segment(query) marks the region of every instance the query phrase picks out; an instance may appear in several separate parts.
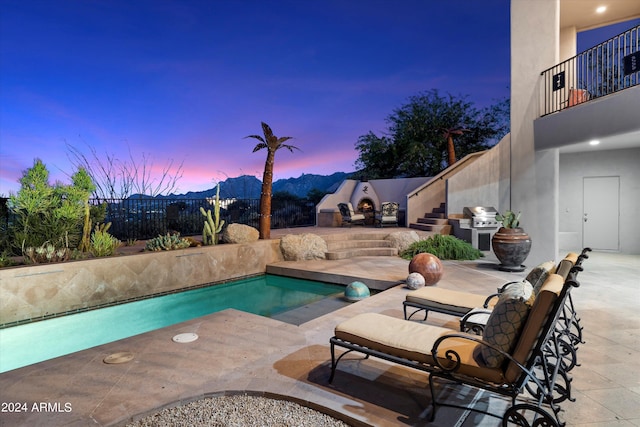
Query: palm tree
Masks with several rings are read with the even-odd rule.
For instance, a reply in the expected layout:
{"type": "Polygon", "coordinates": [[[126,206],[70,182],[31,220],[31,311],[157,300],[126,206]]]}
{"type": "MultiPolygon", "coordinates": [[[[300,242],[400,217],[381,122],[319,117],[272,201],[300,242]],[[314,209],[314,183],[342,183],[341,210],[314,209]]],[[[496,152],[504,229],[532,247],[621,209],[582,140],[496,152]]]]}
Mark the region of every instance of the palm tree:
{"type": "Polygon", "coordinates": [[[276,137],[273,133],[271,129],[266,123],[262,122],[262,126],[264,137],[259,135],[250,135],[244,138],[253,138],[260,141],[253,149],[254,153],[264,148],[267,148],[267,156],[263,173],[262,188],[260,200],[260,210],[259,233],[260,239],[270,239],[271,215],[271,198],[275,152],[281,148],[285,148],[292,152],[298,148],[291,145],[283,144],[293,137],[276,137]]]}
{"type": "Polygon", "coordinates": [[[454,147],[453,136],[456,135],[461,135],[465,132],[468,132],[469,130],[458,127],[453,127],[451,128],[442,129],[444,138],[447,140],[448,164],[448,167],[452,165],[456,162],[455,145],[454,147]]]}

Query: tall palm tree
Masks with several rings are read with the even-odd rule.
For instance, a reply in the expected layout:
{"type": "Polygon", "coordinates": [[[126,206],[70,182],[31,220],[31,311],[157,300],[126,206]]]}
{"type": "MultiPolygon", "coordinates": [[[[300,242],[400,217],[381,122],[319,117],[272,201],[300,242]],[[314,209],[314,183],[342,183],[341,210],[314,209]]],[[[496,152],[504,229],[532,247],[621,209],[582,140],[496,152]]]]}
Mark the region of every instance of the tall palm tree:
{"type": "Polygon", "coordinates": [[[457,161],[456,159],[455,148],[453,140],[454,135],[461,135],[465,132],[468,132],[469,130],[458,127],[452,127],[450,128],[442,129],[444,138],[447,140],[448,164],[448,167],[452,165],[457,161]]]}
{"type": "Polygon", "coordinates": [[[270,239],[271,215],[271,203],[274,161],[275,157],[275,152],[281,148],[285,148],[292,152],[298,148],[294,146],[285,144],[284,143],[293,137],[278,137],[274,135],[271,129],[266,123],[262,122],[262,126],[264,137],[259,135],[250,135],[244,138],[253,138],[260,141],[253,149],[254,153],[264,148],[267,148],[267,156],[263,173],[262,188],[260,200],[260,210],[259,233],[260,239],[270,239]]]}

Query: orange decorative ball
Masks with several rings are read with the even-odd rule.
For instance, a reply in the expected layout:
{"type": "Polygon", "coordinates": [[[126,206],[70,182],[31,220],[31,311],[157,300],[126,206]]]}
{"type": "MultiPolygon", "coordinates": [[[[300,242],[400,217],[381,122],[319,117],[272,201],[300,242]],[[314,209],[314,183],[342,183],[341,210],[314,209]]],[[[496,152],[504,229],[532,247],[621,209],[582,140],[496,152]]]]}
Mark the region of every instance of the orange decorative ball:
{"type": "Polygon", "coordinates": [[[428,253],[421,253],[414,256],[409,265],[409,273],[418,272],[424,277],[426,286],[435,285],[442,277],[444,270],[441,261],[435,255],[428,253]]]}

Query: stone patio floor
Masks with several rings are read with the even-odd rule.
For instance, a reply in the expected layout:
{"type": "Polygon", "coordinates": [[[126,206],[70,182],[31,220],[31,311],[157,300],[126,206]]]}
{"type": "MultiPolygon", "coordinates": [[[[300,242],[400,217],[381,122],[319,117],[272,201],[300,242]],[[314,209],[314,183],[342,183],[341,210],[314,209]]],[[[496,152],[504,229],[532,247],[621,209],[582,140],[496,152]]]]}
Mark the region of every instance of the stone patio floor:
{"type": "MultiPolygon", "coordinates": [[[[425,374],[379,360],[342,361],[332,385],[328,383],[330,368],[329,340],[337,323],[362,312],[378,312],[401,318],[404,297],[408,290],[401,284],[364,300],[347,305],[298,325],[234,310],[228,310],[30,366],[0,374],[0,426],[103,426],[120,425],[167,407],[218,394],[244,392],[270,396],[283,396],[343,419],[353,425],[406,426],[501,425],[498,419],[447,408],[439,409],[435,422],[429,423],[424,415],[431,399],[425,374]],[[104,364],[103,359],[108,355],[124,351],[132,352],[136,358],[124,364],[104,364]],[[186,344],[175,344],[170,338],[184,332],[198,333],[199,340],[186,344]],[[27,412],[8,412],[9,403],[27,403],[27,412]]],[[[574,402],[562,402],[563,418],[569,426],[640,426],[640,256],[592,252],[579,276],[581,286],[573,292],[574,302],[583,324],[585,342],[578,350],[579,366],[571,371],[574,402]]],[[[406,278],[408,262],[397,257],[360,257],[337,261],[286,262],[274,266],[282,271],[290,269],[318,278],[338,275],[398,283],[406,278]]],[[[445,275],[436,286],[488,294],[507,281],[523,277],[525,273],[505,273],[494,268],[497,263],[489,254],[485,259],[462,262],[444,261],[445,275]]],[[[431,314],[428,323],[457,327],[457,319],[444,315],[431,314]]],[[[272,238],[291,232],[343,232],[347,230],[312,228],[274,231],[272,238]]],[[[483,399],[493,408],[500,408],[503,403],[484,394],[483,399]]],[[[564,256],[566,250],[559,253],[556,260],[564,256]]]]}

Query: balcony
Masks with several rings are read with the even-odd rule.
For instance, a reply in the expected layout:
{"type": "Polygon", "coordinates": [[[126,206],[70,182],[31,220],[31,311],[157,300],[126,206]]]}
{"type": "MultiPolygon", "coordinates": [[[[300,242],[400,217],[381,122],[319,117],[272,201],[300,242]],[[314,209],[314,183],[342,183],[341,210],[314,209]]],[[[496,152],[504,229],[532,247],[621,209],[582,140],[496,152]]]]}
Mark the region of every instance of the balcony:
{"type": "Polygon", "coordinates": [[[541,86],[539,119],[534,120],[534,149],[538,151],[550,149],[558,149],[562,152],[575,152],[632,148],[640,146],[640,123],[637,118],[640,107],[640,25],[629,30],[543,72],[541,86]],[[601,141],[599,145],[593,146],[588,143],[593,140],[601,141]]]}
{"type": "Polygon", "coordinates": [[[542,117],[580,104],[587,103],[598,98],[627,89],[640,84],[640,26],[636,26],[602,43],[542,72],[540,117],[542,117]]]}

